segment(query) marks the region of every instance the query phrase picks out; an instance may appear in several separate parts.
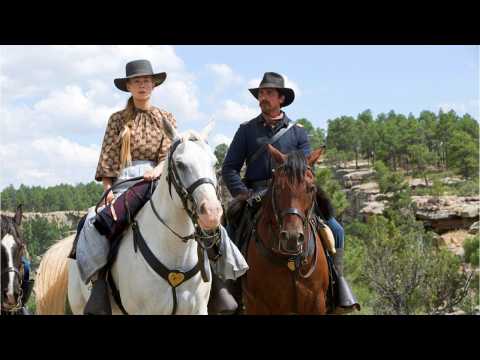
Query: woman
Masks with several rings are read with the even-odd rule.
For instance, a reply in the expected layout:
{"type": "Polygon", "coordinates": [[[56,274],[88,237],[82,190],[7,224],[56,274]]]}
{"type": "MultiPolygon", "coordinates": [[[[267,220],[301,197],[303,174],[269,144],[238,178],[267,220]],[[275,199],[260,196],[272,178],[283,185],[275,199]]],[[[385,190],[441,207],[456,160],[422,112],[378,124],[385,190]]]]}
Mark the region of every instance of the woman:
{"type": "MultiPolygon", "coordinates": [[[[114,180],[119,181],[129,178],[143,175],[145,180],[151,180],[160,176],[166,155],[171,142],[163,133],[162,116],[176,128],[176,122],[172,114],[152,106],[150,100],[153,89],[163,83],[166,78],[166,72],[154,74],[150,62],[146,60],[135,60],[126,65],[127,78],[114,79],[116,87],[131,94],[125,109],[110,116],[105,134],[95,177],[96,181],[102,181],[105,191],[111,187],[114,180]]],[[[110,192],[106,199],[107,204],[113,200],[114,194],[110,192]]]]}
{"type": "MultiPolygon", "coordinates": [[[[153,180],[161,175],[164,163],[171,141],[164,132],[162,118],[166,119],[172,126],[176,127],[176,121],[172,114],[166,111],[158,109],[151,104],[151,96],[154,89],[166,80],[166,72],[154,73],[149,60],[138,60],[127,63],[126,68],[126,77],[113,80],[119,90],[132,93],[124,109],[112,114],[108,122],[95,175],[95,180],[103,182],[104,191],[108,191],[112,186],[119,182],[130,178],[142,176],[144,180],[153,180]]],[[[90,210],[81,233],[82,246],[78,247],[76,255],[80,274],[85,284],[92,280],[92,291],[84,310],[84,314],[111,314],[111,310],[104,268],[106,264],[110,247],[108,241],[97,232],[93,222],[96,214],[94,210],[90,210]]],[[[114,187],[113,191],[108,192],[104,203],[108,204],[136,182],[132,181],[114,187]]],[[[212,286],[212,296],[219,304],[230,303],[235,300],[218,287],[212,286]]],[[[213,274],[212,278],[218,282],[218,278],[213,274]]]]}
{"type": "MultiPolygon", "coordinates": [[[[131,94],[124,109],[113,114],[109,118],[103,141],[95,176],[95,180],[103,182],[104,191],[109,193],[105,199],[105,205],[109,204],[135,182],[126,182],[116,187],[112,191],[108,191],[114,184],[130,178],[143,176],[144,180],[152,180],[160,176],[163,168],[164,160],[172,141],[164,133],[162,117],[176,127],[176,121],[172,114],[153,106],[151,102],[151,96],[154,88],[162,84],[166,78],[166,72],[154,73],[151,64],[148,60],[135,60],[126,64],[126,77],[114,79],[114,83],[117,88],[131,94]]],[[[85,283],[92,281],[92,291],[84,310],[84,314],[110,314],[111,310],[104,268],[107,262],[110,245],[105,237],[100,235],[93,224],[96,213],[91,207],[81,232],[81,246],[78,246],[76,257],[82,279],[85,283]]]]}

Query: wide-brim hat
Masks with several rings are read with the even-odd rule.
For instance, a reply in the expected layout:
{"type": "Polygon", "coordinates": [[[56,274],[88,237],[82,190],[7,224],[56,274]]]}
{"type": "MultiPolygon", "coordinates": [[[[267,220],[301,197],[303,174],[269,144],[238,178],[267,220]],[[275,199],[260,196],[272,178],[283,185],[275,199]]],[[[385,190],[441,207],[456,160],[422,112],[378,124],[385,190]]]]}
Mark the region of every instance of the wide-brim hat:
{"type": "Polygon", "coordinates": [[[266,72],[264,75],[262,80],[258,88],[254,88],[248,89],[257,100],[258,98],[259,89],[264,88],[274,88],[278,90],[281,94],[285,96],[284,103],[280,106],[284,107],[290,105],[294,101],[295,95],[294,91],[290,88],[286,88],[284,85],[284,78],[280,74],[272,72],[266,72]]]}
{"type": "Polygon", "coordinates": [[[126,85],[128,79],[141,76],[153,76],[154,86],[158,86],[164,82],[167,76],[165,72],[158,73],[154,73],[151,64],[148,60],[135,60],[126,64],[126,77],[114,79],[114,83],[117,88],[123,91],[128,92],[126,85]]]}

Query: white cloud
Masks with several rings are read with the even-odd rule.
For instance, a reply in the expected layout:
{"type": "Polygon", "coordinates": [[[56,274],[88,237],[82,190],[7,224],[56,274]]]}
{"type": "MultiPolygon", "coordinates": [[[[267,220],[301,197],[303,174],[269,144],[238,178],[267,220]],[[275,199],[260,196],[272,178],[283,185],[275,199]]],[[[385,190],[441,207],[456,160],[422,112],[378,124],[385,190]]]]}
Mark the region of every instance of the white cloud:
{"type": "MultiPolygon", "coordinates": [[[[125,64],[133,59],[145,58],[151,60],[154,71],[167,72],[167,80],[164,84],[168,84],[171,80],[184,81],[188,75],[183,60],[176,55],[173,47],[169,46],[76,46],[0,46],[0,77],[7,79],[2,82],[2,97],[5,104],[13,103],[20,100],[24,102],[39,101],[51,92],[64,89],[66,85],[79,87],[89,97],[97,103],[108,107],[116,105],[120,100],[123,105],[128,97],[128,93],[123,93],[116,88],[113,83],[114,78],[123,77],[125,73],[125,64]]],[[[165,107],[171,104],[165,103],[165,107]]]]}
{"type": "Polygon", "coordinates": [[[257,88],[259,85],[261,81],[261,78],[254,78],[256,79],[252,79],[248,81],[248,88],[257,88]]]}
{"type": "Polygon", "coordinates": [[[213,140],[211,140],[212,148],[214,148],[219,145],[223,143],[229,145],[231,144],[232,138],[220,133],[218,133],[211,136],[209,137],[213,140]]]}
{"type": "Polygon", "coordinates": [[[232,87],[241,86],[244,84],[244,80],[239,74],[235,73],[231,67],[226,64],[207,64],[205,66],[214,82],[212,91],[206,99],[211,103],[215,103],[218,99],[226,90],[232,87]]]}
{"type": "Polygon", "coordinates": [[[33,108],[40,116],[44,115],[56,122],[59,121],[75,123],[83,121],[96,128],[104,127],[105,119],[96,118],[97,113],[102,113],[102,108],[106,112],[105,116],[108,117],[108,112],[114,112],[102,105],[95,103],[91,96],[87,96],[85,92],[78,86],[74,85],[67,85],[62,91],[54,91],[47,97],[36,103],[33,108]]]}
{"type": "Polygon", "coordinates": [[[110,107],[97,102],[91,92],[82,90],[78,85],[67,85],[64,89],[54,90],[38,101],[33,103],[29,106],[25,104],[16,105],[8,104],[0,108],[0,125],[4,130],[2,136],[2,141],[17,141],[49,135],[60,135],[72,137],[89,134],[93,135],[101,133],[105,127],[109,116],[123,106],[120,102],[115,106],[110,107]]]}
{"type": "Polygon", "coordinates": [[[62,137],[56,137],[54,138],[44,138],[38,139],[32,142],[32,149],[38,153],[45,155],[44,160],[49,162],[53,162],[57,160],[61,160],[68,164],[75,164],[75,166],[88,166],[97,162],[99,155],[100,147],[93,145],[89,147],[82,146],[62,137]]]}
{"type": "Polygon", "coordinates": [[[189,79],[185,80],[178,79],[172,79],[170,82],[165,82],[165,86],[161,86],[154,91],[152,98],[152,103],[161,108],[170,112],[175,116],[178,125],[187,124],[193,122],[200,121],[205,119],[205,115],[199,111],[199,101],[196,92],[196,87],[193,81],[189,79]]]}
{"type": "Polygon", "coordinates": [[[219,110],[214,113],[214,117],[220,121],[243,122],[251,119],[258,115],[259,111],[256,107],[252,107],[247,105],[244,105],[229,99],[223,102],[219,110]]]}
{"type": "Polygon", "coordinates": [[[0,145],[1,164],[0,169],[2,176],[0,183],[2,189],[10,184],[17,186],[22,183],[30,186],[34,185],[51,186],[61,183],[75,184],[81,182],[89,182],[93,180],[100,150],[100,146],[83,146],[62,137],[46,137],[37,139],[32,142],[26,141],[0,145]]]}
{"type": "Polygon", "coordinates": [[[172,46],[136,46],[0,46],[0,103],[1,152],[9,161],[2,161],[2,186],[11,183],[17,186],[21,184],[53,184],[61,182],[91,181],[98,157],[98,150],[109,116],[124,107],[129,95],[117,89],[113,83],[114,78],[125,76],[125,63],[135,59],[148,59],[152,62],[153,70],[158,72],[167,71],[167,81],[155,90],[152,97],[152,104],[175,114],[180,127],[193,121],[197,124],[207,117],[200,112],[195,77],[187,71],[183,60],[177,56],[172,46]],[[88,142],[97,143],[96,147],[84,145],[88,142]]]}
{"type": "Polygon", "coordinates": [[[449,102],[445,102],[437,106],[445,112],[452,110],[454,110],[458,115],[462,116],[467,113],[479,121],[480,109],[480,100],[466,100],[468,101],[449,102]]]}
{"type": "Polygon", "coordinates": [[[206,64],[206,68],[215,76],[217,84],[222,87],[227,87],[225,86],[232,85],[241,84],[243,81],[242,77],[234,72],[232,68],[226,64],[206,64]]]}
{"type": "Polygon", "coordinates": [[[285,79],[285,87],[287,87],[293,89],[295,93],[295,97],[297,98],[301,96],[302,94],[302,90],[301,92],[300,88],[297,83],[290,79],[285,75],[283,75],[285,79]]]}

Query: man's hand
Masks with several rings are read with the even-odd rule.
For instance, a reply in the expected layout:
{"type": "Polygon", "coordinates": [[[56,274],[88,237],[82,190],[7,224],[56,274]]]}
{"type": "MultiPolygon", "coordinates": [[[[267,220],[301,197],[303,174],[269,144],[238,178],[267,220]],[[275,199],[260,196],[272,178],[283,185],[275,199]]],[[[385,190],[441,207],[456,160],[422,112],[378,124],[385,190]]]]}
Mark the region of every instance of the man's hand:
{"type": "Polygon", "coordinates": [[[253,194],[253,190],[249,189],[248,191],[243,191],[236,196],[235,198],[241,200],[246,200],[250,198],[253,194]]]}

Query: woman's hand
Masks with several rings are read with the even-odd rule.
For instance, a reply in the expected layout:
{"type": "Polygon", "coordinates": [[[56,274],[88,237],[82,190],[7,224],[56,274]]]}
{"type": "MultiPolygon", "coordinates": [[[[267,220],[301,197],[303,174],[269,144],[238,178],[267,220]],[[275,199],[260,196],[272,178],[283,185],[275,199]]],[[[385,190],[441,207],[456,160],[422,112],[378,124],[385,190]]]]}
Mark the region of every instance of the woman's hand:
{"type": "Polygon", "coordinates": [[[114,199],[114,195],[112,191],[109,191],[105,199],[105,205],[109,205],[114,199]]]}
{"type": "Polygon", "coordinates": [[[155,169],[147,170],[144,174],[144,180],[149,181],[151,181],[157,178],[161,175],[161,172],[158,171],[157,168],[153,168],[155,169]]]}
{"type": "Polygon", "coordinates": [[[149,181],[151,181],[159,177],[162,173],[164,162],[162,161],[161,163],[154,168],[150,170],[147,170],[144,174],[144,180],[149,181]]]}
{"type": "MultiPolygon", "coordinates": [[[[102,179],[104,190],[104,192],[110,189],[112,185],[112,179],[108,177],[103,177],[102,179]]],[[[108,194],[105,199],[105,205],[107,205],[111,203],[114,199],[114,196],[112,191],[109,191],[108,194]]]]}

